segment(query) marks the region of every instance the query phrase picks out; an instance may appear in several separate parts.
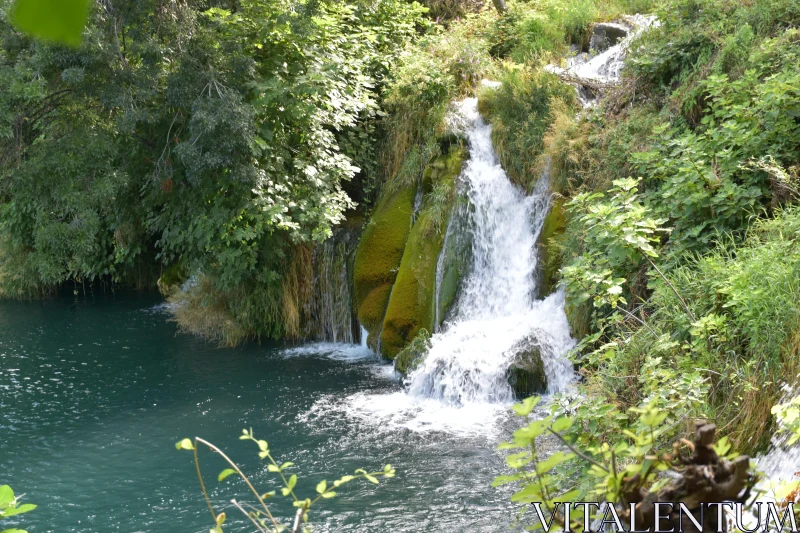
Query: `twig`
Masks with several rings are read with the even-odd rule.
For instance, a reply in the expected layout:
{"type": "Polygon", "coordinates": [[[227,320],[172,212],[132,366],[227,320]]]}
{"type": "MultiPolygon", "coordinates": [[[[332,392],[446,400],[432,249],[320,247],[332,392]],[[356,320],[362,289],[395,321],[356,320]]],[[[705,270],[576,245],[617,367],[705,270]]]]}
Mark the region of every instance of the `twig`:
{"type": "Polygon", "coordinates": [[[304,507],[300,507],[302,508],[298,508],[295,518],[292,533],[299,533],[300,529],[299,530],[301,523],[301,519],[304,513],[305,509],[304,507]]]}
{"type": "Polygon", "coordinates": [[[587,456],[575,448],[558,433],[552,430],[552,428],[547,428],[548,431],[555,436],[574,453],[586,461],[596,466],[608,474],[609,472],[608,468],[603,465],[595,460],[587,456]]]}
{"type": "Polygon", "coordinates": [[[626,315],[635,320],[650,331],[658,339],[658,335],[652,327],[644,321],[630,312],[625,309],[619,306],[618,309],[622,310],[626,315]]]}
{"type": "Polygon", "coordinates": [[[198,447],[195,445],[193,449],[194,458],[198,477],[202,491],[210,512],[215,523],[217,522],[217,517],[215,513],[206,489],[202,475],[199,463],[198,454],[198,447]]]}
{"type": "Polygon", "coordinates": [[[683,306],[685,310],[692,320],[693,322],[697,321],[694,315],[683,298],[674,286],[658,267],[649,257],[645,255],[645,259],[646,258],[650,264],[667,284],[671,289],[677,297],[683,306]]]}
{"type": "Polygon", "coordinates": [[[246,511],[235,499],[231,499],[231,503],[238,509],[257,527],[260,532],[265,533],[270,533],[260,525],[251,514],[246,511]]]}
{"type": "MultiPolygon", "coordinates": [[[[231,465],[234,469],[245,482],[262,506],[265,512],[277,529],[278,524],[266,505],[258,492],[247,477],[235,463],[221,450],[209,442],[199,437],[195,437],[195,442],[199,442],[203,444],[220,455],[227,463],[231,465]]],[[[209,506],[211,506],[210,500],[208,498],[207,494],[205,494],[209,506]]],[[[197,469],[199,474],[199,463],[196,458],[197,469]]]]}

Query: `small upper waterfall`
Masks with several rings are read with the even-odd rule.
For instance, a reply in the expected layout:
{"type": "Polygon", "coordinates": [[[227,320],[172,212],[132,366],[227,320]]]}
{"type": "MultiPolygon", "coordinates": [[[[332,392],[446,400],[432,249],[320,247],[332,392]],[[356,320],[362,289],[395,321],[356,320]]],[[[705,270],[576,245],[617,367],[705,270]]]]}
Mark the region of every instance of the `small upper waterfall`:
{"type": "Polygon", "coordinates": [[[460,178],[469,198],[473,237],[471,270],[463,285],[453,316],[431,340],[431,347],[426,357],[408,377],[408,391],[411,396],[439,398],[452,405],[473,402],[508,402],[514,397],[505,375],[522,345],[535,345],[540,350],[551,391],[562,388],[572,380],[572,365],[563,356],[574,344],[563,309],[564,297],[560,291],[544,300],[536,300],[536,240],[550,205],[546,172],[530,197],[511,183],[498,161],[491,144],[491,126],[484,121],[477,110],[477,99],[469,98],[457,104],[452,124],[468,138],[470,158],[460,178]]]}
{"type": "Polygon", "coordinates": [[[544,70],[560,75],[568,81],[575,83],[579,100],[587,107],[596,104],[597,97],[585,83],[604,85],[614,84],[619,81],[629,49],[634,39],[643,31],[651,27],[658,26],[658,20],[653,16],[633,15],[627,16],[616,22],[599,23],[594,26],[588,53],[579,53],[567,59],[565,68],[554,65],[545,65],[544,70]]]}

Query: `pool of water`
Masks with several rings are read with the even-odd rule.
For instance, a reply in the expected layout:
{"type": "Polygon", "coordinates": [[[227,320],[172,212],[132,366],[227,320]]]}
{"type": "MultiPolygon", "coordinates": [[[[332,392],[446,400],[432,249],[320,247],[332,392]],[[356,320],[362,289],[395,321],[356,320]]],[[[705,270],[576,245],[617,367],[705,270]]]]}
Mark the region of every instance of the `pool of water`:
{"type": "MultiPolygon", "coordinates": [[[[201,436],[223,448],[252,478],[262,491],[278,489],[278,483],[258,459],[256,445],[237,439],[242,429],[252,427],[257,437],[267,439],[278,461],[294,461],[300,495],[312,495],[319,479],[331,480],[360,467],[377,470],[390,462],[399,474],[377,486],[366,483],[350,485],[311,513],[316,532],[507,532],[515,511],[508,502],[509,493],[490,488],[491,479],[504,471],[504,462],[495,445],[509,436],[513,422],[504,408],[447,409],[435,401],[413,402],[404,393],[390,366],[358,346],[323,344],[252,344],[236,349],[220,349],[178,332],[158,299],[149,295],[0,303],[0,484],[8,484],[39,508],[14,522],[32,532],[206,533],[212,524],[200,492],[191,453],[175,451],[174,443],[183,437],[201,436]]],[[[215,478],[224,465],[220,458],[204,452],[200,459],[213,502],[229,516],[227,531],[253,531],[228,503],[233,497],[247,502],[247,490],[234,476],[219,484],[215,478]]],[[[277,500],[272,511],[287,518],[293,510],[287,504],[277,500]]]]}

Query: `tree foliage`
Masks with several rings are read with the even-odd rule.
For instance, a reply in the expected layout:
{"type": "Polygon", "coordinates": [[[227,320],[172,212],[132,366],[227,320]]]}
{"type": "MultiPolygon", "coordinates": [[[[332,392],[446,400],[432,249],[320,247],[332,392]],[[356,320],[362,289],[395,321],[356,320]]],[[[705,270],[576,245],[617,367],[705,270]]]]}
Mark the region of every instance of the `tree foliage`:
{"type": "MultiPolygon", "coordinates": [[[[268,293],[279,287],[281,263],[291,243],[322,241],[360,199],[361,186],[375,179],[374,151],[380,135],[382,93],[405,46],[415,38],[423,8],[417,4],[390,0],[335,2],[269,0],[265,1],[176,3],[157,0],[132,3],[109,0],[93,6],[81,46],[73,48],[31,40],[8,23],[9,3],[4,3],[0,18],[0,222],[4,229],[0,267],[1,289],[6,295],[25,296],[49,291],[66,281],[103,281],[152,285],[163,269],[178,264],[184,272],[208,274],[218,294],[247,293],[256,285],[268,293]]],[[[265,313],[255,296],[249,301],[255,313],[265,313]]],[[[259,333],[276,330],[269,323],[259,333]]]]}

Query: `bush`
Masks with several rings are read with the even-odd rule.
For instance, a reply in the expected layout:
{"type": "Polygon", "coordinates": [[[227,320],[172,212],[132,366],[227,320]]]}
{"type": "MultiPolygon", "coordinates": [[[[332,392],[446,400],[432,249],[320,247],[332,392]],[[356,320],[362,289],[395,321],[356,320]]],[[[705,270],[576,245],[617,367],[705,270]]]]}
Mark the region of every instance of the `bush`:
{"type": "Polygon", "coordinates": [[[560,81],[555,75],[527,68],[505,70],[501,78],[502,86],[496,89],[488,88],[481,92],[479,102],[480,111],[492,122],[492,141],[504,168],[513,182],[528,189],[537,181],[543,167],[540,157],[544,149],[544,137],[554,117],[554,109],[561,109],[574,103],[574,90],[560,81]]]}

